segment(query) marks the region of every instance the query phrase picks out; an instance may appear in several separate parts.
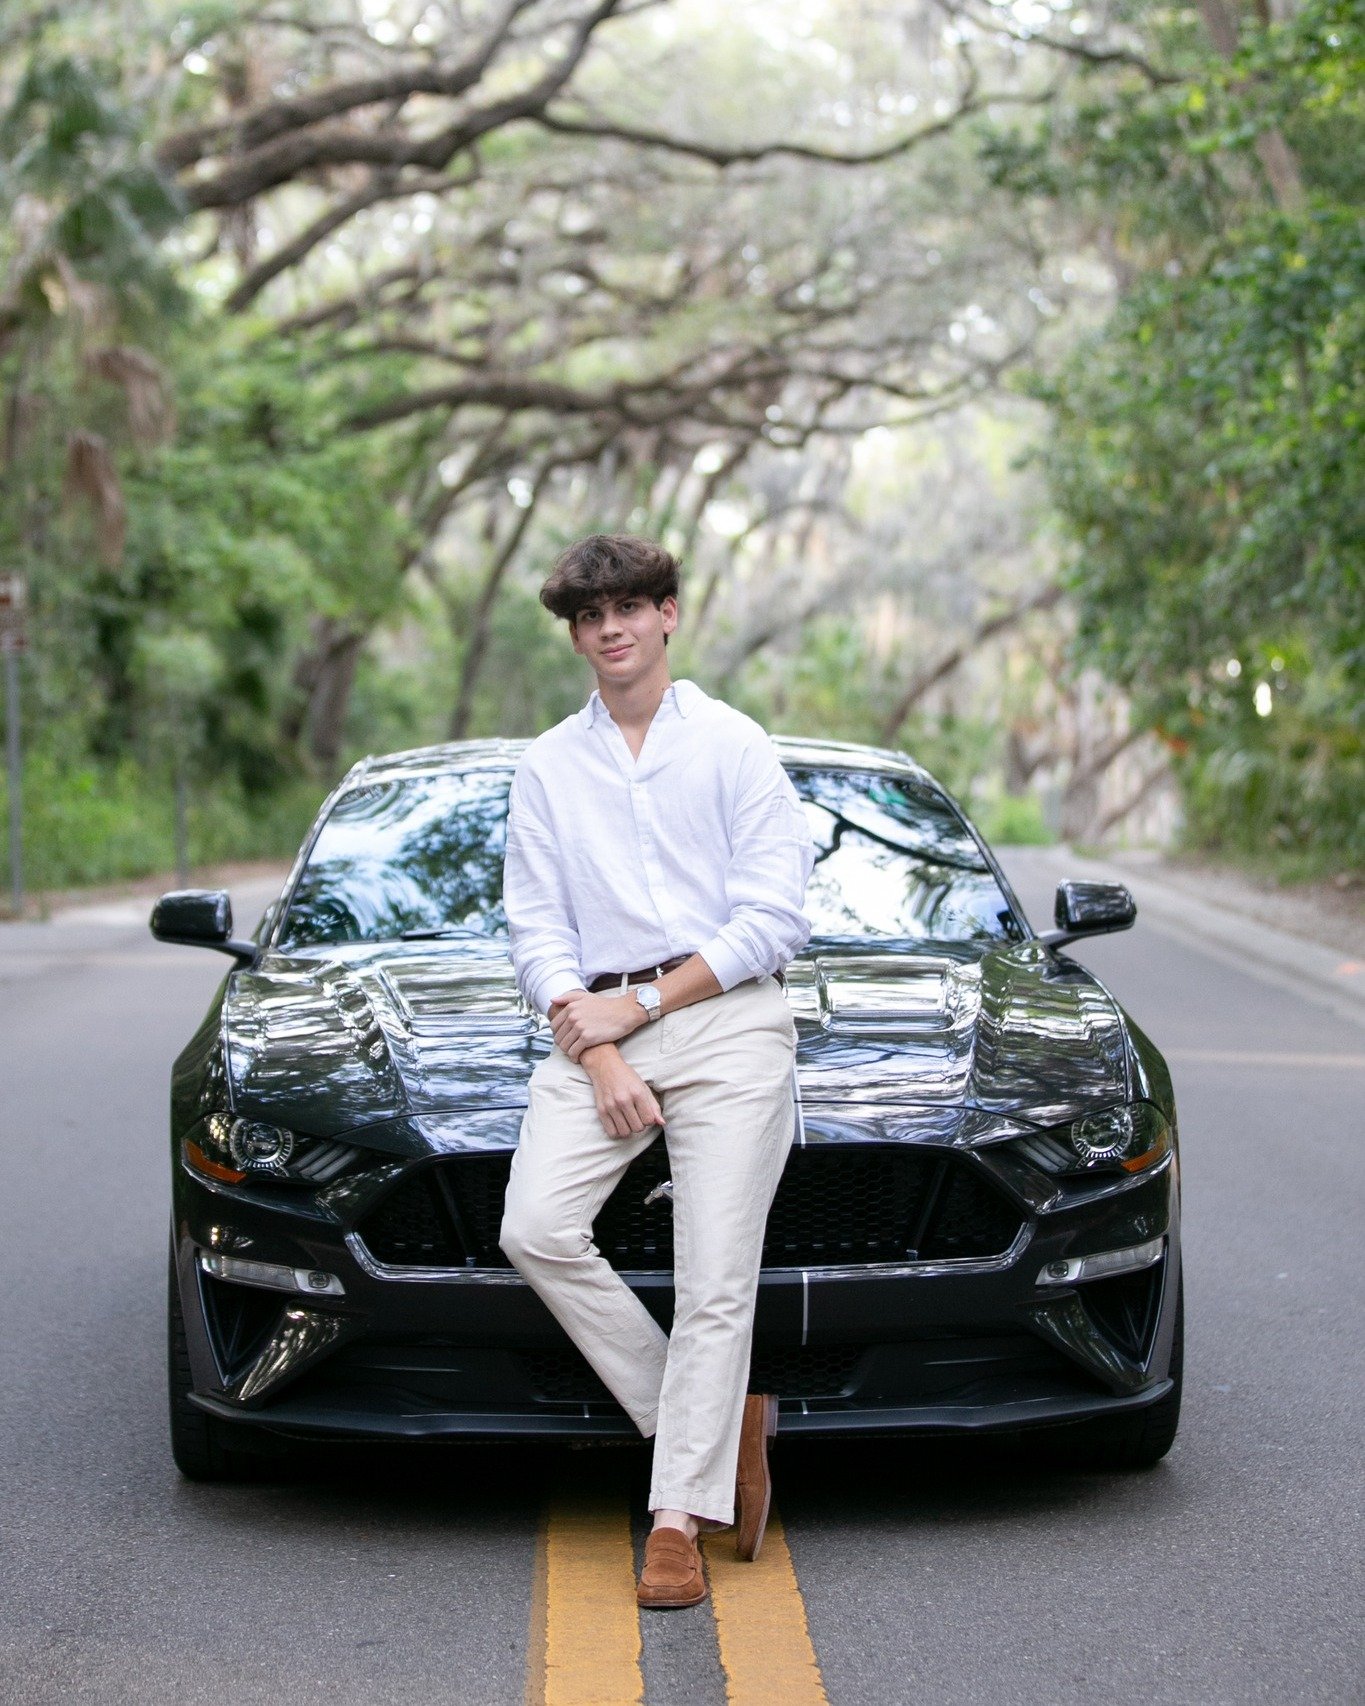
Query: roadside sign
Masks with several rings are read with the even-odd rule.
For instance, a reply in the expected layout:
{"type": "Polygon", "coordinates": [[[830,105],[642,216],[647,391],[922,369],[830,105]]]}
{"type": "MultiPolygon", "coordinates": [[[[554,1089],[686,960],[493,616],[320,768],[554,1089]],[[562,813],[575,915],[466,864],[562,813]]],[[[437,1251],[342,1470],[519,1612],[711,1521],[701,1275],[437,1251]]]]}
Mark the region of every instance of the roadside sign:
{"type": "Polygon", "coordinates": [[[25,611],[26,605],[26,579],[20,574],[2,574],[0,578],[0,653],[18,653],[26,650],[27,642],[25,611]]]}

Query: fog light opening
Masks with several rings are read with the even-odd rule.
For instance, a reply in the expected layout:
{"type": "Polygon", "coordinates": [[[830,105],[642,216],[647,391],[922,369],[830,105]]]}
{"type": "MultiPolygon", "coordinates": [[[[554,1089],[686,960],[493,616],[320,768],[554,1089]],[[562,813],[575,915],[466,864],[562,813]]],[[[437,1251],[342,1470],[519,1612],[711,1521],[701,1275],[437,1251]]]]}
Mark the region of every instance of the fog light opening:
{"type": "Polygon", "coordinates": [[[1036,1283],[1041,1286],[1064,1284],[1068,1285],[1140,1270],[1150,1266],[1160,1259],[1164,1249],[1165,1237],[1159,1237],[1138,1246],[1082,1257],[1060,1258],[1045,1264],[1039,1273],[1036,1283]]]}
{"type": "Polygon", "coordinates": [[[221,1280],[283,1292],[338,1296],[344,1295],[344,1286],[339,1277],[323,1270],[296,1268],[227,1255],[217,1251],[200,1250],[198,1258],[202,1271],[221,1280]]]}

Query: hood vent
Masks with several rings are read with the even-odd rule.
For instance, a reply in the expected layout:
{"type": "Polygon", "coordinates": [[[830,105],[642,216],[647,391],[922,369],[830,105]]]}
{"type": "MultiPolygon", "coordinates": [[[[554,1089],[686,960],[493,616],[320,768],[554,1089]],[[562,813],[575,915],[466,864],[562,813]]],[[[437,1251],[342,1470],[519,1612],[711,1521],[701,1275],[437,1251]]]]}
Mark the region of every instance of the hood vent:
{"type": "Polygon", "coordinates": [[[824,1022],[828,1029],[847,1031],[940,1031],[952,1028],[965,1004],[969,989],[979,981],[979,968],[947,959],[898,955],[868,955],[821,959],[819,968],[824,1022]]]}

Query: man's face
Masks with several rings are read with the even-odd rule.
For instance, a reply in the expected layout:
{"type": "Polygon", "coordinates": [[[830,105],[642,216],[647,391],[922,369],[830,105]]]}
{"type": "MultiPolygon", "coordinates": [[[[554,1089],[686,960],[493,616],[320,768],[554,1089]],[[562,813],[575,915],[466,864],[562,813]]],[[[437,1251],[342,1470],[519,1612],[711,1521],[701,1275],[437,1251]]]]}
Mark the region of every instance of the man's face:
{"type": "Polygon", "coordinates": [[[629,594],[581,607],[570,626],[574,650],[586,658],[600,680],[626,687],[660,667],[665,654],[665,637],[677,628],[677,602],[669,596],[659,606],[643,595],[629,594]]]}

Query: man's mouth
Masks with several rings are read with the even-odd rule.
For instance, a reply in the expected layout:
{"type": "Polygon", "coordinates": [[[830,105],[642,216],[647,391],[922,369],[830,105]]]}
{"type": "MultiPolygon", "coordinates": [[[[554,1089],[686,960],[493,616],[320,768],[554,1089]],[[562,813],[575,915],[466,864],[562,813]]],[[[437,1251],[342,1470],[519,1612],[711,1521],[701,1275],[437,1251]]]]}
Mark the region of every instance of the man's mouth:
{"type": "Polygon", "coordinates": [[[614,659],[625,655],[631,649],[629,644],[611,648],[604,648],[602,654],[606,659],[614,659]]]}

